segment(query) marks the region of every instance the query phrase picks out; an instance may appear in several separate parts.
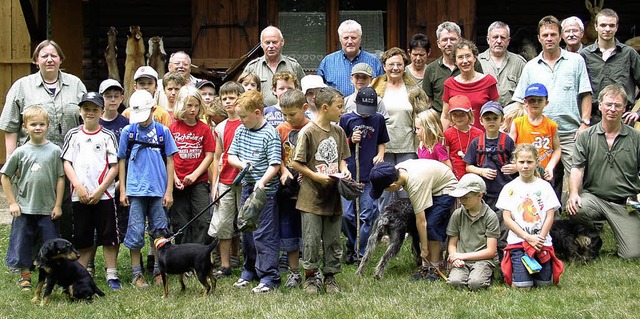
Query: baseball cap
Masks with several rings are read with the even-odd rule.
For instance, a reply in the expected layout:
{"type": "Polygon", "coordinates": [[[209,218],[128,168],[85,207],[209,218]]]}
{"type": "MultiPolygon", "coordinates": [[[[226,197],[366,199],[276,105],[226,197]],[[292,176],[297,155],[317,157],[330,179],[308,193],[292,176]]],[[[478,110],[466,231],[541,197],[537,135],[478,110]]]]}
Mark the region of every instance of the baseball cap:
{"type": "Polygon", "coordinates": [[[466,112],[470,112],[472,108],[471,103],[468,97],[463,95],[458,95],[451,97],[449,100],[449,108],[450,106],[449,113],[450,113],[457,110],[460,111],[466,112]]]}
{"type": "Polygon", "coordinates": [[[105,91],[111,88],[117,88],[123,92],[124,92],[124,89],[121,84],[117,81],[113,79],[107,79],[103,81],[102,81],[99,87],[99,91],[98,91],[100,95],[104,94],[105,91]]]}
{"type": "Polygon", "coordinates": [[[134,75],[134,81],[142,77],[152,78],[158,81],[158,74],[152,67],[148,66],[140,66],[136,71],[134,75]]]}
{"type": "Polygon", "coordinates": [[[216,88],[214,83],[208,80],[204,80],[197,82],[195,85],[197,89],[201,89],[202,87],[207,86],[211,87],[215,90],[216,88]]]}
{"type": "Polygon", "coordinates": [[[543,84],[539,83],[534,83],[530,85],[526,88],[525,94],[525,98],[532,96],[547,97],[548,93],[547,89],[543,84]]]}
{"type": "Polygon", "coordinates": [[[494,101],[487,101],[482,107],[480,112],[481,116],[488,112],[495,113],[493,114],[499,115],[503,115],[503,109],[502,105],[498,102],[494,101]]]}
{"type": "Polygon", "coordinates": [[[462,197],[471,192],[480,193],[486,193],[486,186],[485,182],[481,177],[476,174],[469,173],[466,174],[459,180],[455,190],[450,193],[449,195],[457,198],[462,197]]]}
{"type": "Polygon", "coordinates": [[[398,174],[393,164],[386,162],[381,163],[377,164],[371,169],[369,177],[370,182],[372,186],[370,193],[371,198],[376,199],[380,198],[385,188],[389,187],[393,183],[398,180],[398,174]]]}
{"type": "Polygon", "coordinates": [[[148,91],[144,90],[137,90],[132,94],[130,98],[129,103],[131,109],[129,123],[138,123],[146,121],[149,117],[152,108],[155,104],[153,97],[148,91]]]}
{"type": "Polygon", "coordinates": [[[81,108],[85,103],[89,102],[94,104],[102,108],[104,107],[104,101],[101,95],[100,95],[96,92],[88,92],[84,94],[83,95],[79,104],[81,108]]]}
{"type": "Polygon", "coordinates": [[[304,94],[306,94],[307,90],[317,88],[327,87],[327,86],[324,82],[322,77],[318,75],[306,75],[308,76],[304,76],[301,80],[301,87],[304,94]]]}
{"type": "Polygon", "coordinates": [[[377,107],[377,97],[378,97],[376,92],[373,88],[369,87],[362,87],[358,92],[355,99],[356,110],[358,114],[367,115],[372,115],[376,113],[377,107]]]}
{"type": "Polygon", "coordinates": [[[362,62],[358,63],[352,67],[351,74],[351,75],[358,74],[362,74],[367,75],[371,77],[373,77],[373,71],[370,65],[366,63],[362,62]]]}

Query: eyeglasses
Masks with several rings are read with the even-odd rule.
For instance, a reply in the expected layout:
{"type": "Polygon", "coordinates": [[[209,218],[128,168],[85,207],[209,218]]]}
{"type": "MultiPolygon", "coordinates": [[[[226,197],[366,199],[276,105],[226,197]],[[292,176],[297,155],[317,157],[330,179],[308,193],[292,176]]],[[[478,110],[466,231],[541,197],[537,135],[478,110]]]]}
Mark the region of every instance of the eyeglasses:
{"type": "Polygon", "coordinates": [[[607,109],[613,109],[611,108],[617,109],[621,109],[625,107],[625,105],[624,104],[612,103],[602,103],[602,106],[607,109]]]}
{"type": "Polygon", "coordinates": [[[399,69],[404,68],[404,64],[402,63],[389,63],[385,64],[387,68],[394,69],[392,68],[397,68],[399,69]]]}

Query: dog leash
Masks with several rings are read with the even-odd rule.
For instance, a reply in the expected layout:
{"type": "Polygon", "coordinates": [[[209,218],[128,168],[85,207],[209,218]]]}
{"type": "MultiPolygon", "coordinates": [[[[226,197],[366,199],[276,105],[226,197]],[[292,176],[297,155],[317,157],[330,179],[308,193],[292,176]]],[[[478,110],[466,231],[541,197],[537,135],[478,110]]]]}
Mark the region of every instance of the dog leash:
{"type": "Polygon", "coordinates": [[[247,164],[238,174],[233,181],[231,186],[221,194],[213,201],[206,207],[189,221],[170,237],[167,239],[172,242],[175,238],[175,237],[182,233],[185,229],[187,227],[202,215],[206,212],[224,196],[231,191],[233,186],[237,186],[242,180],[246,174],[251,168],[251,164],[247,164]]]}

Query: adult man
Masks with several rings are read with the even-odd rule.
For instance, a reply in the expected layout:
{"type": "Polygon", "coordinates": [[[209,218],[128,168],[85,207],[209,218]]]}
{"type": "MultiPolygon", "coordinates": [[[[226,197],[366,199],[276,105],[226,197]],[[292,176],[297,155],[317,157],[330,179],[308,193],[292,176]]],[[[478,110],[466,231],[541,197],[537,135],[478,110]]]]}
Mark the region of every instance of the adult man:
{"type": "Polygon", "coordinates": [[[295,74],[299,82],[305,75],[303,69],[295,59],[281,54],[282,48],[285,42],[282,34],[280,30],[273,26],[269,26],[262,30],[260,37],[261,45],[264,52],[263,56],[253,60],[245,67],[244,72],[250,72],[256,74],[260,79],[261,91],[263,95],[265,104],[271,106],[278,103],[277,97],[274,95],[272,87],[272,79],[275,73],[279,71],[289,71],[295,74]]]}
{"type": "Polygon", "coordinates": [[[356,64],[363,62],[368,64],[372,67],[374,79],[385,72],[379,59],[374,55],[361,49],[362,31],[361,25],[357,22],[353,20],[346,20],[339,25],[338,32],[341,45],[341,49],[324,57],[319,66],[317,72],[324,80],[326,84],[336,88],[346,96],[350,95],[355,91],[350,79],[352,67],[356,64]]]}
{"type": "MultiPolygon", "coordinates": [[[[453,47],[459,40],[461,36],[461,28],[456,24],[450,21],[446,21],[439,25],[436,31],[437,44],[442,53],[441,57],[427,65],[423,82],[423,89],[431,102],[431,106],[439,113],[441,113],[443,104],[442,97],[444,89],[444,82],[447,78],[461,74],[456,65],[452,52],[453,47]]],[[[475,71],[483,73],[482,68],[480,63],[475,63],[475,71]]]]}
{"type": "Polygon", "coordinates": [[[562,32],[562,37],[566,45],[565,49],[570,52],[578,53],[583,47],[581,41],[584,35],[584,27],[583,23],[579,18],[575,16],[571,16],[563,20],[561,24],[562,32]]]}
{"type": "Polygon", "coordinates": [[[543,114],[558,123],[558,131],[562,153],[562,161],[565,177],[569,176],[569,170],[571,166],[571,154],[573,149],[575,137],[589,127],[591,115],[591,87],[584,60],[578,54],[569,52],[560,48],[560,22],[554,16],[545,16],[538,23],[538,39],[543,49],[539,55],[526,63],[513,96],[513,100],[523,103],[526,88],[533,83],[542,83],[548,90],[548,104],[544,109],[543,114]]]}
{"type": "Polygon", "coordinates": [[[488,30],[487,41],[489,45],[489,49],[479,55],[478,59],[481,64],[484,71],[497,79],[497,84],[499,96],[498,102],[505,106],[510,103],[514,91],[518,83],[521,73],[527,61],[521,56],[507,51],[510,40],[510,29],[508,25],[500,21],[495,21],[489,26],[488,30]]]}
{"type": "Polygon", "coordinates": [[[636,213],[627,213],[625,205],[626,199],[631,196],[635,199],[640,190],[640,132],[622,123],[622,116],[625,111],[628,98],[623,85],[611,84],[602,89],[598,95],[599,108],[602,113],[602,121],[579,135],[575,144],[570,181],[570,196],[566,207],[569,217],[585,225],[593,232],[597,232],[593,222],[607,220],[611,226],[617,245],[619,256],[623,258],[640,258],[640,219],[636,213]]]}
{"type": "MultiPolygon", "coordinates": [[[[596,23],[595,27],[598,37],[596,42],[584,48],[580,53],[583,57],[586,63],[594,95],[599,94],[600,90],[606,86],[613,83],[621,84],[625,89],[627,96],[626,106],[628,111],[634,104],[634,96],[636,86],[640,86],[640,55],[632,48],[622,43],[615,38],[619,20],[617,13],[610,9],[603,9],[596,16],[596,23]]],[[[625,123],[630,124],[638,119],[638,114],[629,112],[622,115],[625,123]]],[[[597,113],[597,108],[592,108],[592,123],[597,123],[602,115],[597,113]]]]}
{"type": "MultiPolygon", "coordinates": [[[[183,51],[179,51],[171,54],[168,64],[168,72],[178,72],[184,77],[186,81],[186,85],[190,85],[195,87],[195,84],[201,80],[191,75],[191,60],[190,56],[183,51]]],[[[158,89],[156,92],[157,96],[156,97],[159,105],[166,109],[169,105],[168,99],[164,91],[163,83],[162,83],[161,78],[158,82],[158,89]]]]}

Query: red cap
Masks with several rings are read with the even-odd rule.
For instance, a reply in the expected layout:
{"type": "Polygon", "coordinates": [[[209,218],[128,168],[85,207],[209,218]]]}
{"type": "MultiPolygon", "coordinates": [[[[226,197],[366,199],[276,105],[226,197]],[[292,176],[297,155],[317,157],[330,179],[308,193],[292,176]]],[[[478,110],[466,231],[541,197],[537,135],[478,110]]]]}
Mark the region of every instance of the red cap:
{"type": "Polygon", "coordinates": [[[457,110],[458,111],[469,112],[472,110],[471,103],[468,97],[463,95],[457,95],[450,98],[448,104],[449,102],[449,113],[450,113],[457,110]]]}

